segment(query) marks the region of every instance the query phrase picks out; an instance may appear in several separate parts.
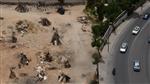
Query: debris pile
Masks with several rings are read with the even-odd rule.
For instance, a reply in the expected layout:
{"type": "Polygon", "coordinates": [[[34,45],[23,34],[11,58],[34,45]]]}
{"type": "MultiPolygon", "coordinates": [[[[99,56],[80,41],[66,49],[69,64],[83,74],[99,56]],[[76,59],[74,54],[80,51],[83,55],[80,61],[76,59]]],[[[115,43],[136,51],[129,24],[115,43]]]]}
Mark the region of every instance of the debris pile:
{"type": "Polygon", "coordinates": [[[27,32],[28,30],[29,25],[27,21],[28,20],[21,20],[16,23],[16,28],[18,32],[23,33],[27,32]]]}
{"type": "Polygon", "coordinates": [[[10,69],[10,73],[9,78],[12,79],[16,79],[17,78],[15,73],[14,70],[16,68],[13,67],[11,68],[10,69]]]}
{"type": "Polygon", "coordinates": [[[68,58],[64,56],[59,56],[58,59],[58,63],[62,65],[62,67],[66,68],[70,68],[71,67],[71,63],[70,65],[68,58]]]}
{"type": "Polygon", "coordinates": [[[51,24],[51,22],[46,18],[40,18],[42,19],[38,22],[40,23],[44,26],[50,26],[51,24]]]}
{"type": "Polygon", "coordinates": [[[77,21],[81,23],[82,24],[88,24],[89,22],[88,17],[86,16],[81,16],[77,18],[77,21]]]}
{"type": "Polygon", "coordinates": [[[19,3],[15,9],[17,11],[22,13],[26,12],[30,11],[29,10],[25,4],[23,4],[19,3]]]}
{"type": "Polygon", "coordinates": [[[52,44],[58,46],[56,45],[61,45],[60,37],[57,31],[55,32],[53,33],[55,34],[53,34],[51,42],[52,44]]]}
{"type": "Polygon", "coordinates": [[[37,76],[37,81],[42,81],[47,79],[46,73],[44,68],[41,66],[37,66],[36,69],[37,73],[36,78],[37,76]]]}
{"type": "Polygon", "coordinates": [[[87,27],[86,27],[90,21],[89,21],[87,16],[80,16],[82,17],[78,17],[77,20],[79,22],[82,24],[82,28],[81,28],[83,32],[84,32],[88,31],[87,27]]]}
{"type": "Polygon", "coordinates": [[[21,68],[23,66],[28,65],[30,61],[24,53],[20,53],[18,56],[20,59],[20,63],[19,61],[18,67],[21,68]]]}
{"type": "Polygon", "coordinates": [[[17,43],[17,37],[15,36],[15,32],[12,32],[11,36],[7,36],[6,34],[3,34],[5,31],[2,31],[2,37],[1,35],[0,38],[0,42],[4,42],[13,43],[17,43]]]}
{"type": "Polygon", "coordinates": [[[69,61],[69,57],[68,57],[64,55],[55,55],[57,54],[53,55],[55,54],[51,54],[48,52],[38,52],[37,56],[38,56],[39,65],[44,65],[48,70],[52,70],[62,68],[70,68],[71,66],[70,62],[69,61]]]}
{"type": "Polygon", "coordinates": [[[70,80],[71,78],[67,75],[62,72],[61,72],[59,76],[58,77],[58,81],[62,83],[66,83],[70,82],[70,80]]]}
{"type": "Polygon", "coordinates": [[[65,14],[65,10],[63,6],[59,6],[61,7],[58,7],[57,11],[59,14],[64,15],[65,14]]]}
{"type": "Polygon", "coordinates": [[[17,41],[17,37],[15,36],[15,32],[12,32],[11,41],[11,43],[16,43],[17,41]]]}
{"type": "Polygon", "coordinates": [[[42,53],[41,51],[40,55],[39,60],[40,58],[40,63],[42,63],[42,64],[46,62],[52,62],[53,60],[53,59],[49,52],[44,52],[42,53]]]}

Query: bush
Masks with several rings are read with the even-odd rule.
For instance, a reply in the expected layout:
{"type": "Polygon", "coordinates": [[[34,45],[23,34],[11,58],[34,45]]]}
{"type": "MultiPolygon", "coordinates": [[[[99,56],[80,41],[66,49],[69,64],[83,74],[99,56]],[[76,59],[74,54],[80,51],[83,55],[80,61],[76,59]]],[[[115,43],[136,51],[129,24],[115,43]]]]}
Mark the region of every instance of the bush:
{"type": "Polygon", "coordinates": [[[116,17],[121,13],[121,9],[120,6],[119,8],[117,4],[113,2],[114,3],[110,3],[106,8],[105,6],[105,10],[104,14],[105,12],[105,17],[108,18],[109,21],[112,22],[116,19],[116,17]]]}
{"type": "Polygon", "coordinates": [[[92,32],[94,36],[95,38],[96,36],[96,38],[104,35],[106,31],[109,26],[109,23],[108,22],[104,22],[102,23],[96,24],[92,26],[92,32]]]}
{"type": "Polygon", "coordinates": [[[91,80],[90,84],[99,84],[97,80],[91,80]]]}
{"type": "Polygon", "coordinates": [[[95,64],[95,65],[99,63],[100,61],[101,63],[102,57],[102,56],[98,54],[100,53],[94,53],[92,56],[93,60],[94,58],[93,64],[95,64]]]}

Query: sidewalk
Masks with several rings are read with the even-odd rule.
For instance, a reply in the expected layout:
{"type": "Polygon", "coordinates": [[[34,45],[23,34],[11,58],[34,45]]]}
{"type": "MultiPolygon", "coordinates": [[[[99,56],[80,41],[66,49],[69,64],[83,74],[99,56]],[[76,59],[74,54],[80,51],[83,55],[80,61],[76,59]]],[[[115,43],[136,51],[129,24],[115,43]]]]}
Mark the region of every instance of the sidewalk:
{"type": "MultiPolygon", "coordinates": [[[[136,19],[137,18],[132,18],[130,19],[129,19],[124,22],[117,28],[116,33],[112,33],[110,37],[109,38],[109,43],[110,41],[109,46],[109,53],[108,50],[108,45],[105,45],[105,46],[102,51],[101,53],[102,53],[103,58],[105,62],[106,63],[99,63],[99,75],[100,79],[99,84],[115,84],[114,81],[113,77],[112,72],[114,65],[114,56],[112,55],[113,51],[115,48],[116,43],[120,37],[123,33],[124,31],[128,31],[127,30],[126,26],[132,24],[136,19]]],[[[148,0],[143,6],[142,11],[140,6],[137,10],[134,11],[139,14],[140,14],[144,13],[142,12],[144,11],[150,7],[150,3],[148,0]]]]}

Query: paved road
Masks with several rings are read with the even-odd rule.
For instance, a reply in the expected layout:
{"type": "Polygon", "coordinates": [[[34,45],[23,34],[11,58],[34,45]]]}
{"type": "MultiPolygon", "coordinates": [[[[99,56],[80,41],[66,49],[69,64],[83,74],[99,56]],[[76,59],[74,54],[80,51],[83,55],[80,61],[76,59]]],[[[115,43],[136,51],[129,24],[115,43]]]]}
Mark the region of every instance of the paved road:
{"type": "MultiPolygon", "coordinates": [[[[117,44],[114,52],[114,56],[116,56],[115,64],[116,72],[115,80],[116,84],[148,84],[148,81],[150,83],[148,79],[150,79],[148,73],[149,73],[148,70],[149,70],[148,66],[148,56],[150,53],[148,53],[149,48],[147,43],[146,45],[147,37],[150,30],[150,29],[149,21],[142,20],[141,18],[135,18],[135,20],[127,26],[126,25],[127,30],[122,34],[116,44],[117,44]],[[142,71],[138,73],[133,72],[133,67],[132,69],[133,64],[133,62],[132,64],[133,59],[140,59],[140,60],[142,64],[142,71]],[[119,51],[119,49],[121,45],[122,42],[128,42],[128,46],[129,46],[128,50],[125,54],[121,54],[119,51]],[[142,31],[136,36],[132,35],[132,33],[131,32],[134,27],[138,25],[142,28],[142,31]]],[[[150,12],[150,8],[149,8],[144,12],[150,12]]]]}
{"type": "Polygon", "coordinates": [[[149,78],[148,75],[148,63],[147,65],[148,61],[147,59],[148,55],[148,51],[149,47],[148,48],[149,44],[147,43],[148,35],[149,37],[150,27],[149,29],[150,25],[150,19],[144,26],[142,31],[138,34],[139,35],[135,37],[134,41],[133,41],[130,50],[129,48],[128,61],[128,69],[129,79],[130,83],[128,84],[148,84],[150,83],[148,79],[149,78]],[[134,72],[132,66],[133,68],[133,60],[137,60],[136,59],[140,60],[141,67],[141,71],[138,73],[139,72],[134,72]]]}

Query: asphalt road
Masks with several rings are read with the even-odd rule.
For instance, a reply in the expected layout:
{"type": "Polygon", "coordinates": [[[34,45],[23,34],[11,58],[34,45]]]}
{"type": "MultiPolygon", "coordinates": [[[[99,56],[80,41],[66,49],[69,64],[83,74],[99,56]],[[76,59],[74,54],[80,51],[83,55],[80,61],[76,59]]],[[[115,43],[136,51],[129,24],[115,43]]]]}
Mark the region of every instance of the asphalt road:
{"type": "MultiPolygon", "coordinates": [[[[150,65],[147,64],[150,64],[149,60],[150,58],[150,52],[149,54],[150,49],[149,45],[147,43],[148,36],[150,36],[150,19],[146,21],[141,18],[135,18],[135,20],[133,22],[126,26],[127,29],[124,32],[120,37],[116,44],[115,50],[114,53],[115,58],[116,56],[115,65],[116,71],[115,80],[115,84],[150,84],[150,65]],[[134,72],[133,69],[133,60],[135,59],[139,59],[141,64],[141,72],[134,72]],[[122,42],[127,42],[128,44],[128,49],[126,53],[124,54],[120,53],[119,51],[120,45],[121,47],[122,42]],[[131,31],[132,31],[135,26],[139,26],[143,29],[142,30],[138,35],[132,35],[131,31]]],[[[145,13],[148,12],[150,12],[150,8],[146,10],[145,13]]]]}

